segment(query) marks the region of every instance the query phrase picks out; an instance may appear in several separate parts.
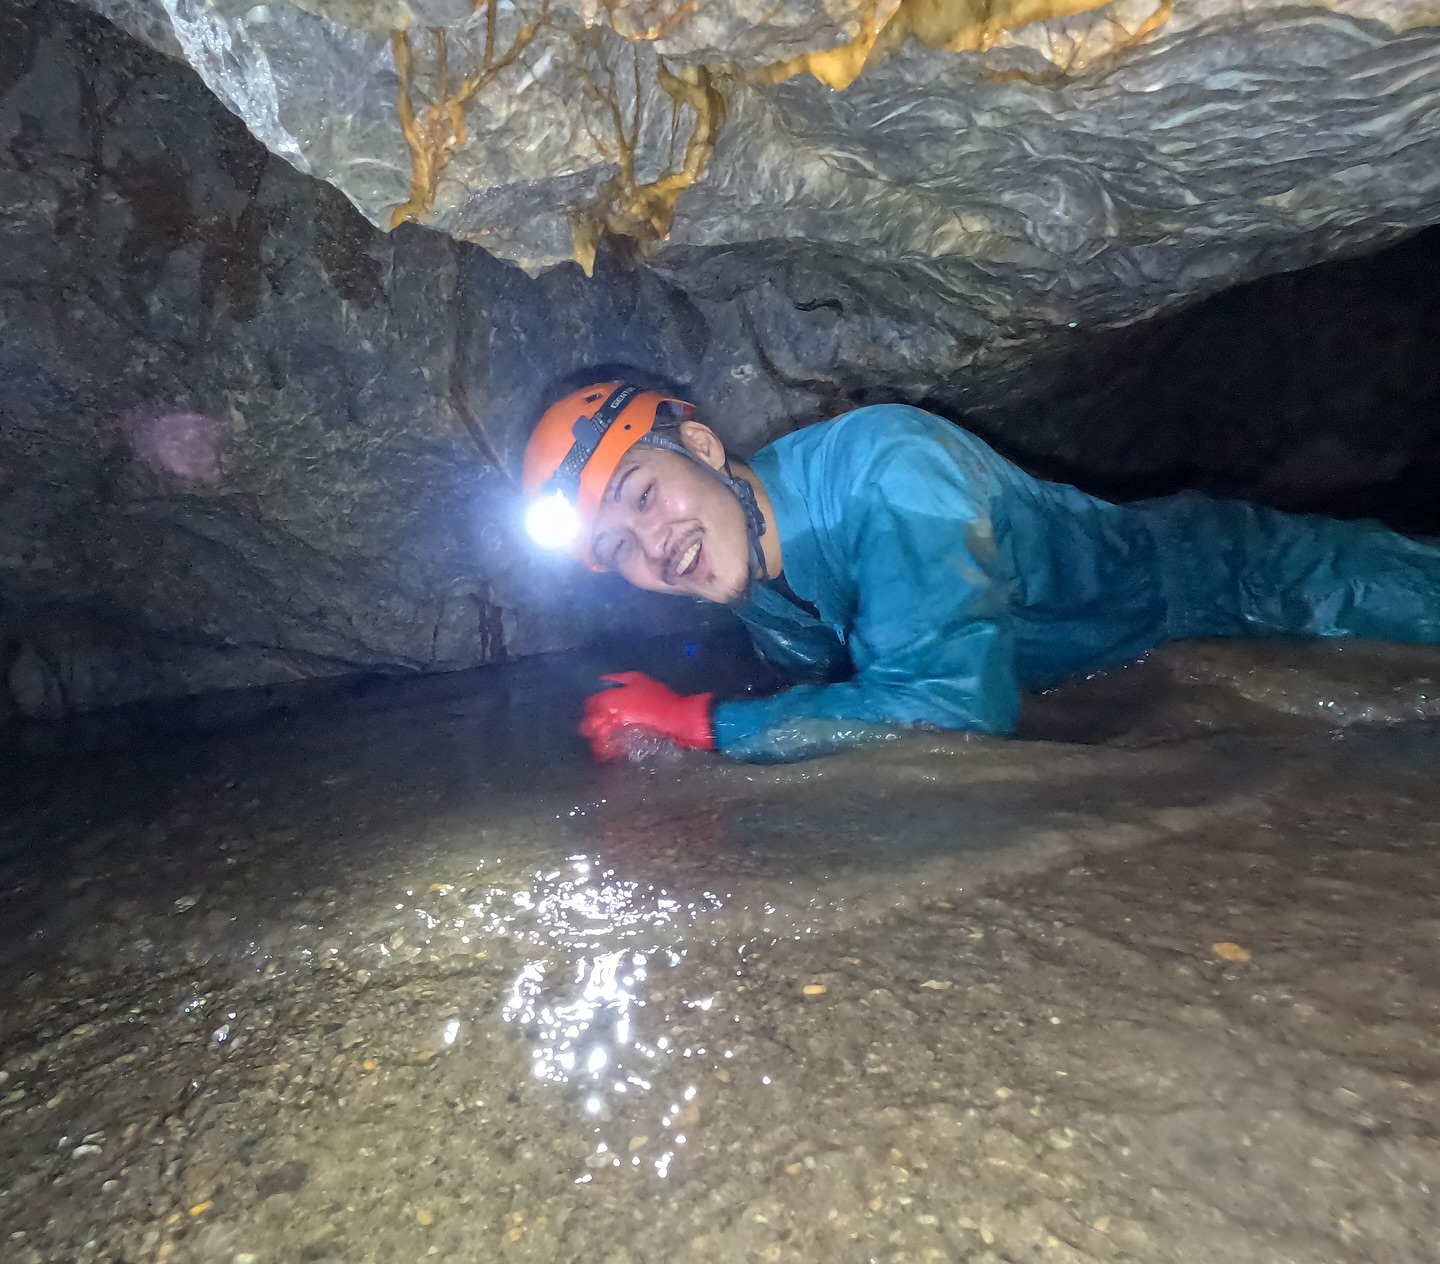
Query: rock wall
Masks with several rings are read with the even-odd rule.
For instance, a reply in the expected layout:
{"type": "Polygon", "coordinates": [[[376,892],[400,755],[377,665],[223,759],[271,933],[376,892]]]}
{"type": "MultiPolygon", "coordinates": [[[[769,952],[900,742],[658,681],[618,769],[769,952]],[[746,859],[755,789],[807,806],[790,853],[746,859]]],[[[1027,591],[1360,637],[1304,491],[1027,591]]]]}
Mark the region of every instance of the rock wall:
{"type": "MultiPolygon", "coordinates": [[[[48,0],[17,0],[0,13],[0,688],[0,711],[50,716],[135,699],[352,672],[448,670],[578,644],[607,630],[694,618],[685,603],[649,602],[530,554],[516,532],[514,471],[537,390],[550,376],[608,360],[659,370],[688,388],[732,445],[746,451],[792,426],[880,397],[922,401],[971,424],[1035,469],[1128,495],[1196,482],[1291,503],[1382,509],[1397,480],[1425,478],[1437,451],[1435,238],[1423,236],[1394,254],[1275,279],[1174,317],[1116,333],[1066,327],[1017,341],[988,367],[967,366],[956,328],[975,319],[972,306],[878,282],[872,262],[836,249],[780,242],[675,251],[646,264],[620,243],[600,243],[593,279],[572,263],[533,277],[477,247],[411,224],[387,234],[369,225],[339,193],[266,152],[188,70],[75,8],[48,0]]],[[[1028,320],[1021,295],[1009,296],[1012,323],[1028,320]]]]}
{"type": "Polygon", "coordinates": [[[36,716],[147,697],[361,670],[447,670],[570,645],[617,621],[663,625],[671,607],[650,608],[613,589],[574,584],[564,567],[542,574],[512,536],[512,457],[527,423],[526,406],[571,327],[579,355],[626,351],[671,363],[671,290],[651,278],[630,286],[631,316],[616,310],[626,284],[592,295],[580,271],[539,283],[477,249],[413,226],[388,237],[363,222],[338,193],[267,154],[189,72],[74,9],[24,2],[0,14],[0,619],[0,672],[9,706],[36,716]]]}

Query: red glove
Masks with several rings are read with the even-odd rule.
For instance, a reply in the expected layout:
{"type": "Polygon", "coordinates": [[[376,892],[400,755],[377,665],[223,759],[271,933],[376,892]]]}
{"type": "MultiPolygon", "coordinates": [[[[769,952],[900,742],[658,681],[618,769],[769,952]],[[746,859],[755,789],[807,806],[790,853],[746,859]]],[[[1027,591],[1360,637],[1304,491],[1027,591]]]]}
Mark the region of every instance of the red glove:
{"type": "Polygon", "coordinates": [[[602,677],[604,681],[618,686],[593,695],[586,700],[580,734],[590,741],[594,757],[600,761],[624,759],[628,750],[622,739],[626,729],[641,730],[667,738],[683,746],[711,750],[715,747],[710,694],[682,696],[641,673],[628,672],[602,677]]]}

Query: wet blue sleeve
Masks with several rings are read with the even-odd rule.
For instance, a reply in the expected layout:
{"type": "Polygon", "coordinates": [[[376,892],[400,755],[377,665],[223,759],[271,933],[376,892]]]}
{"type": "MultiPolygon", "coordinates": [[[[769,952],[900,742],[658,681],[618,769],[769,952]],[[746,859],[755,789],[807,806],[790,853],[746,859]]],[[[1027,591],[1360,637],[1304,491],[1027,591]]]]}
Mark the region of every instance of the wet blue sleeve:
{"type": "Polygon", "coordinates": [[[747,629],[755,652],[767,665],[783,675],[797,681],[822,681],[837,678],[850,663],[843,644],[828,627],[817,625],[813,627],[776,628],[747,622],[747,629]]]}
{"type": "Polygon", "coordinates": [[[901,433],[854,471],[841,521],[835,527],[836,544],[850,557],[858,604],[848,643],[857,674],[845,683],[796,687],[769,699],[720,703],[715,709],[716,745],[729,755],[752,759],[790,759],[877,735],[877,730],[920,726],[1010,735],[1015,729],[1019,704],[1006,585],[999,574],[988,506],[990,478],[983,457],[958,440],[953,445],[920,428],[901,433]]]}

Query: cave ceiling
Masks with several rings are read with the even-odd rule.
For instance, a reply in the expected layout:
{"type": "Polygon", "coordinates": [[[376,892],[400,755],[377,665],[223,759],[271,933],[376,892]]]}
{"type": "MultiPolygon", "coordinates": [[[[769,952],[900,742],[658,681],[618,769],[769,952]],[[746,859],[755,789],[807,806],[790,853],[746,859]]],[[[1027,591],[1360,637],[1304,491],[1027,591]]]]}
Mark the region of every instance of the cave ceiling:
{"type": "Polygon", "coordinates": [[[574,259],[589,271],[603,239],[624,240],[689,291],[723,295],[779,283],[797,308],[822,302],[871,314],[905,307],[936,334],[903,348],[861,324],[828,348],[879,381],[929,360],[940,375],[995,360],[1059,327],[1124,324],[1239,281],[1381,244],[1440,215],[1440,8],[1430,0],[1348,0],[1323,7],[1238,0],[651,0],[310,0],[252,5],[242,0],[88,0],[115,23],[185,61],[271,151],[341,189],[371,222],[387,230],[411,219],[483,247],[533,273],[574,259]]]}

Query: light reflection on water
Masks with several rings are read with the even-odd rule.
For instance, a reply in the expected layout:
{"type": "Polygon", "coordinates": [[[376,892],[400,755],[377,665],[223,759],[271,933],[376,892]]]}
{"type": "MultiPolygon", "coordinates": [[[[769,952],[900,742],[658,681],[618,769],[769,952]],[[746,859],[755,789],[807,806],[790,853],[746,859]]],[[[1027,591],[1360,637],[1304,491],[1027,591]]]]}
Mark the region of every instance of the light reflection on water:
{"type": "MultiPolygon", "coordinates": [[[[683,942],[694,923],[719,911],[726,900],[714,891],[684,901],[658,885],[622,878],[585,855],[571,855],[561,868],[535,871],[527,888],[493,887],[468,905],[468,930],[475,936],[495,935],[524,946],[529,957],[514,976],[501,1009],[502,1020],[525,1033],[532,1044],[531,1074],[550,1084],[577,1086],[584,1115],[599,1125],[616,1107],[633,1117],[638,1098],[654,1089],[656,1073],[673,1058],[690,1056],[659,1030],[666,1017],[647,1006],[646,992],[655,972],[679,967],[688,955],[683,942]]],[[[666,1135],[660,1155],[646,1160],[660,1177],[667,1175],[677,1147],[685,1145],[685,1136],[673,1132],[681,1109],[678,1102],[667,1104],[660,1121],[666,1135]]],[[[589,1166],[642,1166],[641,1156],[616,1154],[600,1143],[589,1166]]],[[[696,998],[684,1004],[708,1010],[714,998],[696,998]]]]}
{"type": "MultiPolygon", "coordinates": [[[[728,968],[741,975],[770,946],[811,932],[811,922],[839,907],[833,898],[820,900],[803,885],[777,901],[756,891],[743,867],[731,877],[738,885],[708,890],[684,857],[696,851],[712,857],[723,840],[719,816],[708,813],[676,820],[664,815],[601,830],[598,853],[575,837],[566,841],[585,850],[551,852],[552,859],[516,864],[499,856],[467,858],[465,874],[396,890],[394,932],[374,946],[380,958],[445,960],[448,953],[486,959],[501,970],[499,1020],[524,1043],[524,1072],[567,1105],[592,1148],[575,1178],[585,1184],[602,1168],[673,1176],[675,1157],[697,1148],[703,1097],[712,1072],[725,1083],[744,1054],[719,1035],[727,1023],[711,953],[719,934],[740,950],[728,968]],[[643,835],[647,843],[638,857],[626,857],[632,839],[643,835]],[[675,853],[653,846],[655,837],[676,839],[675,853]],[[685,1030],[699,1025],[712,1039],[685,1030]]],[[[433,1029],[437,1047],[457,1047],[470,1020],[452,1008],[433,1029]]]]}

